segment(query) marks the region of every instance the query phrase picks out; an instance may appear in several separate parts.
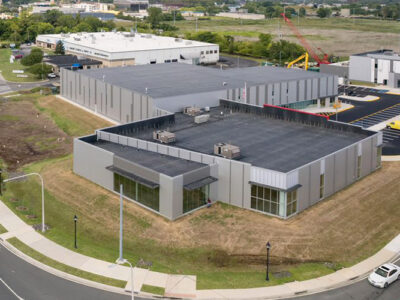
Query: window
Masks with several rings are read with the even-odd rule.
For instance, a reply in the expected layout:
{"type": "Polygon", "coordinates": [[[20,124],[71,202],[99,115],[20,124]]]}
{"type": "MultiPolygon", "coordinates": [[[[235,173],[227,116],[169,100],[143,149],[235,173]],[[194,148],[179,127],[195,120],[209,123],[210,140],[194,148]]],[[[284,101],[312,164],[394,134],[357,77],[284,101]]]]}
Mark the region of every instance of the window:
{"type": "Polygon", "coordinates": [[[382,148],[382,147],[383,146],[378,146],[377,149],[377,167],[380,167],[381,165],[382,148]]]}
{"type": "Polygon", "coordinates": [[[320,177],[320,198],[321,200],[324,196],[324,174],[321,174],[320,177]]]}
{"type": "Polygon", "coordinates": [[[205,54],[204,53],[204,51],[201,51],[201,55],[205,54]]]}
{"type": "Polygon", "coordinates": [[[214,53],[218,53],[218,50],[214,50],[214,53]]]}
{"type": "Polygon", "coordinates": [[[148,187],[130,179],[118,174],[114,173],[114,191],[120,192],[120,184],[124,185],[123,186],[123,195],[128,198],[138,202],[145,206],[146,206],[156,211],[159,211],[159,189],[158,187],[154,189],[148,187]]]}
{"type": "Polygon", "coordinates": [[[209,197],[209,185],[207,185],[200,188],[193,190],[183,190],[183,213],[185,213],[207,204],[207,201],[209,197]]]}
{"type": "Polygon", "coordinates": [[[286,216],[288,217],[297,212],[297,190],[293,190],[295,191],[288,192],[287,195],[287,199],[286,204],[287,202],[286,209],[286,216]]]}
{"type": "Polygon", "coordinates": [[[357,178],[360,178],[361,176],[361,155],[359,155],[357,159],[357,178]]]}
{"type": "Polygon", "coordinates": [[[275,215],[279,215],[279,198],[280,192],[277,190],[271,188],[263,187],[255,185],[252,185],[251,190],[251,208],[271,214],[275,215]]]}
{"type": "Polygon", "coordinates": [[[170,60],[165,60],[165,63],[170,63],[172,61],[170,60]]]}
{"type": "Polygon", "coordinates": [[[179,60],[175,59],[172,59],[172,62],[177,62],[179,60]]]}

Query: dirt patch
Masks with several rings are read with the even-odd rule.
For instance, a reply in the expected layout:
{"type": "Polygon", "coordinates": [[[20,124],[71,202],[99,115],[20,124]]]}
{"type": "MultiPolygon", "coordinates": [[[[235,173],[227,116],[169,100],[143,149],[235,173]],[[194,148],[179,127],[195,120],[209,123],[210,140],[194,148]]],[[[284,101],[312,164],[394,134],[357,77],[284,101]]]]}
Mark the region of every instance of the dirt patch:
{"type": "Polygon", "coordinates": [[[14,170],[28,163],[45,159],[62,156],[72,151],[72,138],[67,136],[64,132],[60,130],[48,116],[39,112],[31,101],[24,100],[22,101],[14,101],[2,102],[0,105],[0,131],[0,156],[5,162],[9,170],[14,170]]]}

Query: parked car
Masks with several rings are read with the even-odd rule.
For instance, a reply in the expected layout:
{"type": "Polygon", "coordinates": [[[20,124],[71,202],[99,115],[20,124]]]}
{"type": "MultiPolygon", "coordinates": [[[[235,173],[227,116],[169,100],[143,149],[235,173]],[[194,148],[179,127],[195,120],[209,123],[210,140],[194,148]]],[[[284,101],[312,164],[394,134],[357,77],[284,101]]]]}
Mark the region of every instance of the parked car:
{"type": "Polygon", "coordinates": [[[19,59],[23,58],[23,55],[22,54],[19,54],[14,56],[16,58],[14,59],[19,59]]]}
{"type": "Polygon", "coordinates": [[[368,280],[371,284],[377,287],[382,288],[387,288],[390,284],[399,279],[400,279],[400,267],[392,263],[388,263],[381,266],[376,269],[369,275],[368,280]]]}
{"type": "Polygon", "coordinates": [[[54,73],[50,73],[46,76],[49,78],[55,78],[58,76],[54,73]]]}
{"type": "Polygon", "coordinates": [[[393,121],[389,123],[386,126],[387,129],[393,129],[400,130],[400,121],[393,121]]]}

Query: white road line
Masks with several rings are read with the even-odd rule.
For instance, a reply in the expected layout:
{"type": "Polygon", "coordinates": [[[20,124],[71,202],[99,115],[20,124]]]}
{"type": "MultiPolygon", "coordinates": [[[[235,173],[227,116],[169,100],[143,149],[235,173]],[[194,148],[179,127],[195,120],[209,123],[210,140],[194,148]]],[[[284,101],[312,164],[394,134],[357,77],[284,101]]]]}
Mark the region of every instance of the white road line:
{"type": "Polygon", "coordinates": [[[6,282],[1,278],[0,279],[0,280],[8,289],[16,298],[20,300],[25,300],[21,297],[15,292],[14,291],[10,286],[8,286],[6,282]]]}

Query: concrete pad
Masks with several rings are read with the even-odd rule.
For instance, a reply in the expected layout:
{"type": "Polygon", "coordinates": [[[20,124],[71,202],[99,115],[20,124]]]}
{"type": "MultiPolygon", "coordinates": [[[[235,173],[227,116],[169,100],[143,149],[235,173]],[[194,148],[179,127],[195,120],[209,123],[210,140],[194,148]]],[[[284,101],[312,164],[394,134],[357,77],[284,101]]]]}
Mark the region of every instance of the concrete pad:
{"type": "Polygon", "coordinates": [[[44,240],[45,238],[34,230],[35,229],[29,228],[29,230],[27,229],[26,231],[22,231],[22,233],[14,235],[17,237],[17,238],[27,245],[30,246],[34,243],[41,240],[44,240]]]}
{"type": "MultiPolygon", "coordinates": [[[[147,269],[140,268],[134,267],[133,270],[134,291],[135,292],[140,292],[141,289],[148,274],[149,270],[147,269]]],[[[131,275],[131,273],[127,279],[127,283],[125,287],[125,290],[130,292],[132,288],[131,275]]]]}
{"type": "Polygon", "coordinates": [[[167,283],[168,275],[168,274],[158,272],[150,271],[147,274],[147,275],[144,282],[145,284],[160,287],[165,288],[167,283]]]}
{"type": "MultiPolygon", "coordinates": [[[[400,234],[390,242],[383,248],[385,249],[396,253],[400,253],[400,234]]],[[[400,157],[399,158],[400,160],[400,157]]]]}
{"type": "Polygon", "coordinates": [[[196,276],[186,275],[168,275],[167,281],[165,289],[165,296],[168,297],[191,298],[196,298],[196,276]]]}

